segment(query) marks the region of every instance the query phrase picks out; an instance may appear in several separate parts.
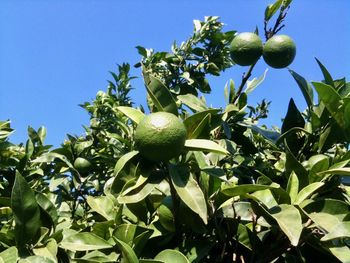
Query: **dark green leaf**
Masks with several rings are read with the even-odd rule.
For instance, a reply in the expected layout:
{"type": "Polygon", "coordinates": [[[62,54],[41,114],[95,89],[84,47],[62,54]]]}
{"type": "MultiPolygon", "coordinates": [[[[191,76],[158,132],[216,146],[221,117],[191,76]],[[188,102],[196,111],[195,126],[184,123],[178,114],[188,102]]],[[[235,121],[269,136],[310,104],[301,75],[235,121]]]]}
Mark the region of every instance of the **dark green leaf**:
{"type": "Polygon", "coordinates": [[[325,83],[328,85],[332,86],[333,88],[335,87],[334,82],[332,77],[324,65],[316,58],[315,58],[323,74],[325,83]]]}
{"type": "Polygon", "coordinates": [[[22,176],[19,172],[17,172],[14,184],[11,195],[11,206],[15,219],[15,223],[16,241],[19,247],[21,247],[32,242],[34,237],[38,231],[41,225],[40,218],[40,210],[33,191],[30,187],[27,182],[22,176]]]}
{"type": "Polygon", "coordinates": [[[176,115],[178,115],[178,111],[176,103],[168,88],[158,79],[151,75],[149,75],[149,81],[146,85],[147,91],[151,99],[158,111],[163,111],[172,113],[176,115]]]}
{"type": "Polygon", "coordinates": [[[310,85],[303,77],[292,70],[289,69],[289,71],[297,83],[302,93],[309,108],[311,108],[313,105],[313,91],[310,85]]]}
{"type": "Polygon", "coordinates": [[[196,181],[193,177],[188,168],[184,166],[180,166],[170,165],[169,168],[169,172],[171,179],[176,191],[183,202],[192,210],[199,215],[205,224],[207,224],[207,207],[205,198],[203,193],[201,189],[196,181]]]}

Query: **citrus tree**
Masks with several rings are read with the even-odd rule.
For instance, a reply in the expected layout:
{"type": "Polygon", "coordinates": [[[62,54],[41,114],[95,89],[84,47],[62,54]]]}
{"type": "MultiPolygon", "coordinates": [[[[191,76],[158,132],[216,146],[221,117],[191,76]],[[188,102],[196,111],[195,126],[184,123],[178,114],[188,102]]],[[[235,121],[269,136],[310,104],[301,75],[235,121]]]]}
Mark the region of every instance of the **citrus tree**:
{"type": "Polygon", "coordinates": [[[58,149],[45,144],[46,129],[42,127],[37,130],[28,127],[28,140],[22,144],[11,143],[9,137],[13,131],[8,120],[0,123],[0,262],[17,262],[128,262],[132,263],[173,262],[350,262],[350,208],[349,187],[345,182],[350,173],[349,135],[350,131],[350,84],[344,79],[334,79],[324,65],[316,60],[325,78],[318,82],[309,82],[293,70],[288,69],[305,99],[308,108],[301,113],[291,98],[281,128],[270,129],[259,125],[259,119],[267,118],[269,102],[263,101],[256,106],[247,105],[247,97],[266,77],[251,78],[255,65],[261,57],[272,68],[284,68],[291,64],[296,54],[296,47],[291,37],[280,34],[291,1],[279,0],[265,8],[264,42],[257,32],[225,31],[218,17],[207,17],[202,21],[194,21],[194,34],[180,45],[173,44],[170,52],[158,52],[138,46],[141,61],[134,66],[140,69],[147,92],[147,111],[141,106],[135,106],[129,94],[132,88],[129,64],[119,65],[105,92],[99,91],[94,100],[81,105],[90,116],[90,123],[81,137],[69,135],[58,149]],[[221,108],[213,108],[207,105],[204,95],[211,92],[208,75],[218,76],[226,69],[248,64],[249,68],[237,88],[231,79],[224,89],[227,103],[221,108]]]}

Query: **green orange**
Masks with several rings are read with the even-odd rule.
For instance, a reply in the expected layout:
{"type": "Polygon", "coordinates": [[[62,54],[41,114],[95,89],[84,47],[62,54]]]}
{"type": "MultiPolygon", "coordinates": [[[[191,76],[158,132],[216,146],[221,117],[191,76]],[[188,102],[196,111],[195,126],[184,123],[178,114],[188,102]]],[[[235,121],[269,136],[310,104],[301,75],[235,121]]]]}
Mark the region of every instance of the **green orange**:
{"type": "Polygon", "coordinates": [[[296,53],[296,47],[294,42],[289,36],[285,35],[275,35],[268,40],[265,44],[263,50],[263,57],[266,63],[270,66],[274,68],[284,68],[290,65],[293,61],[295,57],[296,53]]]}
{"type": "Polygon", "coordinates": [[[187,131],[182,121],[176,115],[166,112],[156,112],[146,116],[138,125],[135,131],[135,146],[143,157],[151,161],[157,162],[162,161],[166,161],[178,156],[182,153],[186,139],[187,131]]]}
{"type": "Polygon", "coordinates": [[[235,36],[230,45],[230,49],[232,60],[237,64],[243,66],[247,66],[256,63],[261,56],[263,51],[263,45],[262,41],[260,37],[254,33],[248,32],[244,32],[235,36]]]}
{"type": "Polygon", "coordinates": [[[90,161],[84,158],[80,157],[78,157],[74,162],[74,167],[79,173],[84,174],[88,173],[91,168],[92,165],[90,161]]]}

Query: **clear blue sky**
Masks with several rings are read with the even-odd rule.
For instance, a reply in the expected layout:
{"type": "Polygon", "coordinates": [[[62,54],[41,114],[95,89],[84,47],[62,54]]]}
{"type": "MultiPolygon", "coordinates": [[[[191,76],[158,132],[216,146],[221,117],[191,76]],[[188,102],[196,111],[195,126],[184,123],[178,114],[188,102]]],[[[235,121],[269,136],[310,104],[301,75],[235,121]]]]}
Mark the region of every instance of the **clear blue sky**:
{"type": "MultiPolygon", "coordinates": [[[[78,104],[92,100],[98,90],[105,90],[110,70],[114,71],[118,63],[129,62],[133,66],[140,58],[134,46],[139,45],[159,51],[169,51],[172,41],[181,42],[191,35],[193,28],[193,19],[203,19],[205,15],[219,16],[226,25],[224,30],[253,31],[257,25],[262,33],[263,27],[263,16],[265,7],[274,0],[236,0],[214,1],[209,0],[175,1],[155,0],[151,1],[73,0],[0,0],[0,120],[10,119],[17,132],[10,138],[14,142],[25,142],[27,136],[26,131],[28,124],[36,129],[44,125],[48,130],[47,143],[57,146],[63,141],[67,133],[81,135],[83,131],[82,124],[88,124],[88,115],[78,104]]],[[[297,45],[297,56],[291,68],[309,80],[321,80],[322,77],[313,57],[319,58],[327,67],[335,78],[345,77],[350,78],[350,21],[349,16],[350,0],[294,0],[286,21],[286,26],[282,33],[292,36],[297,45]]],[[[279,125],[286,112],[289,99],[293,97],[301,111],[305,106],[301,93],[286,69],[278,70],[270,68],[265,82],[255,90],[250,99],[250,103],[254,104],[264,98],[271,101],[270,116],[266,123],[279,125]]],[[[242,74],[247,68],[236,66],[226,72],[221,77],[211,78],[213,93],[207,99],[214,107],[224,106],[223,87],[231,77],[238,84],[242,74]]],[[[132,96],[136,104],[145,104],[145,92],[141,80],[136,80],[132,96]]],[[[261,59],[252,75],[260,76],[268,66],[261,59]]],[[[133,75],[141,76],[138,69],[133,69],[133,75]]]]}

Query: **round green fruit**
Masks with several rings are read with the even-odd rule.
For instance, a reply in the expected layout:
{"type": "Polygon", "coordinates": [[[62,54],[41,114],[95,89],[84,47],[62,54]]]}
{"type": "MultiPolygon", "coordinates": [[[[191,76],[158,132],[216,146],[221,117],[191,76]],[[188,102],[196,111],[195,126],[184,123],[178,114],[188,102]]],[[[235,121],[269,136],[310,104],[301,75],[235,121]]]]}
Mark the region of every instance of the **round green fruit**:
{"type": "Polygon", "coordinates": [[[90,170],[92,165],[90,161],[84,158],[80,157],[78,157],[74,162],[74,167],[79,173],[84,174],[88,173],[90,170]]]}
{"type": "Polygon", "coordinates": [[[232,60],[237,64],[242,66],[246,66],[251,65],[257,62],[261,56],[263,51],[263,45],[262,41],[260,37],[254,33],[249,32],[245,32],[239,34],[235,36],[230,45],[230,49],[232,60]]]}
{"type": "Polygon", "coordinates": [[[289,36],[285,35],[275,35],[268,40],[265,44],[263,50],[263,57],[266,63],[270,66],[274,68],[284,68],[290,65],[293,61],[295,57],[296,53],[296,47],[294,42],[289,36]]]}
{"type": "Polygon", "coordinates": [[[187,135],[187,131],[181,120],[173,114],[165,112],[156,112],[146,116],[138,125],[135,132],[135,146],[143,157],[151,161],[157,162],[162,161],[166,161],[178,156],[182,153],[187,135]]]}

